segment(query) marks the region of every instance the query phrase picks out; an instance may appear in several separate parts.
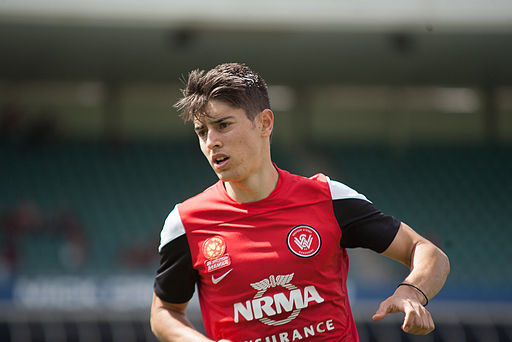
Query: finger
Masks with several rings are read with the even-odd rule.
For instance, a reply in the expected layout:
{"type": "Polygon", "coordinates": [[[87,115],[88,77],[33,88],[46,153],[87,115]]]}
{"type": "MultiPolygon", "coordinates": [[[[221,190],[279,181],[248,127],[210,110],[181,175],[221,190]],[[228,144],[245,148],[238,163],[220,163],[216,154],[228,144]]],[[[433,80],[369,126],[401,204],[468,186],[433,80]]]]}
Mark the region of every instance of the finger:
{"type": "Polygon", "coordinates": [[[386,313],[376,313],[372,316],[372,320],[375,321],[379,321],[383,319],[386,315],[386,313]]]}
{"type": "Polygon", "coordinates": [[[394,311],[394,306],[387,301],[383,301],[379,306],[378,310],[376,312],[372,317],[372,320],[376,321],[380,321],[381,320],[389,313],[393,313],[394,311]]]}
{"type": "Polygon", "coordinates": [[[426,325],[420,324],[422,325],[402,326],[402,330],[410,334],[419,335],[424,335],[428,334],[434,330],[434,325],[426,325]]]}
{"type": "Polygon", "coordinates": [[[402,330],[408,333],[413,334],[424,334],[425,325],[424,320],[422,316],[423,314],[419,308],[408,307],[406,310],[404,320],[402,327],[402,330]]]}
{"type": "Polygon", "coordinates": [[[423,317],[424,319],[423,324],[423,333],[426,334],[430,333],[431,332],[435,329],[435,325],[431,315],[429,311],[425,309],[424,308],[425,314],[423,317]]]}
{"type": "Polygon", "coordinates": [[[415,314],[409,311],[408,310],[405,314],[403,323],[401,329],[405,332],[412,334],[416,334],[416,329],[418,324],[414,322],[415,320],[414,315],[415,314]]]}
{"type": "Polygon", "coordinates": [[[426,320],[425,325],[425,333],[427,334],[431,332],[435,329],[435,325],[430,313],[428,310],[424,310],[426,311],[426,315],[425,320],[426,320]]]}
{"type": "Polygon", "coordinates": [[[408,333],[413,334],[427,334],[434,330],[435,327],[430,312],[423,307],[415,305],[412,305],[406,308],[405,313],[404,321],[402,326],[402,330],[408,333]]]}
{"type": "Polygon", "coordinates": [[[387,312],[387,306],[386,306],[383,301],[379,306],[379,307],[375,313],[372,317],[372,320],[375,321],[379,321],[383,319],[386,316],[387,312]]]}

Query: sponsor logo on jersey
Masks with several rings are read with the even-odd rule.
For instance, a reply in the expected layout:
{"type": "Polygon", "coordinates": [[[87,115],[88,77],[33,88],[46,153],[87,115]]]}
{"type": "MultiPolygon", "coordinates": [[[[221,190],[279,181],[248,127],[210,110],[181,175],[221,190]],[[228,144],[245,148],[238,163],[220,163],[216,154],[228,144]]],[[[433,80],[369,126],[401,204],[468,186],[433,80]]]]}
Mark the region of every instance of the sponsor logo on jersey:
{"type": "Polygon", "coordinates": [[[226,244],[224,240],[221,236],[214,236],[204,241],[202,247],[202,253],[206,260],[205,263],[206,272],[209,273],[221,268],[229,266],[231,264],[231,260],[228,254],[225,254],[226,248],[226,244]]]}
{"type": "Polygon", "coordinates": [[[213,274],[211,277],[211,279],[213,284],[217,284],[227,276],[233,269],[231,269],[229,270],[220,276],[219,277],[215,277],[213,274]]]}
{"type": "Polygon", "coordinates": [[[313,227],[306,225],[298,225],[291,229],[287,236],[287,244],[290,251],[294,254],[300,257],[306,258],[311,257],[317,254],[320,249],[321,245],[321,239],[319,234],[313,227]]]}
{"type": "Polygon", "coordinates": [[[237,323],[243,319],[250,321],[257,319],[262,323],[271,326],[275,326],[287,324],[298,316],[302,309],[306,308],[313,302],[322,303],[324,300],[313,285],[307,286],[303,288],[299,288],[291,283],[294,273],[286,275],[272,275],[267,278],[257,282],[249,284],[257,291],[252,300],[248,300],[244,302],[235,303],[233,307],[234,311],[234,322],[237,323]],[[267,290],[278,287],[284,289],[285,291],[275,293],[271,295],[264,296],[267,290]]]}
{"type": "Polygon", "coordinates": [[[325,334],[330,334],[331,330],[332,331],[336,329],[332,318],[328,320],[319,322],[291,330],[279,332],[270,336],[260,337],[248,340],[243,340],[243,342],[293,342],[311,338],[315,336],[319,336],[325,334]]]}

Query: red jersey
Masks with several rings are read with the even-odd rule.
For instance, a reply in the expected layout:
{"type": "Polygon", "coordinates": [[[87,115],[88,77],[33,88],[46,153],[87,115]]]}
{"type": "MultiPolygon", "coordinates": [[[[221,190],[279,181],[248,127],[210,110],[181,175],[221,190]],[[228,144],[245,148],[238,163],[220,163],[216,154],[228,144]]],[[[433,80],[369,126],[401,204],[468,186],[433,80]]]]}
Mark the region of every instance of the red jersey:
{"type": "Polygon", "coordinates": [[[162,262],[155,281],[155,292],[162,300],[177,303],[188,301],[197,285],[206,334],[211,338],[245,342],[334,341],[359,341],[351,311],[346,286],[348,267],[348,256],[344,247],[364,246],[382,252],[392,242],[400,223],[392,217],[383,215],[365,197],[346,186],[322,175],[306,178],[280,170],[277,187],[266,199],[249,203],[238,203],[229,197],[221,180],[200,194],[176,206],[167,219],[162,232],[160,250],[162,262]]]}

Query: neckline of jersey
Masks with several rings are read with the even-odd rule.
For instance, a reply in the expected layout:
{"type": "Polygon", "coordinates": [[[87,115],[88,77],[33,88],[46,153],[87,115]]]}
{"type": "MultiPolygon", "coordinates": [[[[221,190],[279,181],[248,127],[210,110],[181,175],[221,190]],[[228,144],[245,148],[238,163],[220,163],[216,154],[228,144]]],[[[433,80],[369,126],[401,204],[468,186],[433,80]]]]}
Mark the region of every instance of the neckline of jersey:
{"type": "Polygon", "coordinates": [[[278,181],[275,188],[273,190],[268,196],[260,200],[252,202],[248,202],[242,203],[235,200],[230,197],[223,183],[223,181],[219,180],[216,185],[217,190],[225,200],[227,200],[229,203],[238,207],[255,207],[263,205],[261,204],[266,204],[278,196],[283,183],[287,173],[287,171],[280,169],[274,162],[273,164],[278,173],[278,181]]]}

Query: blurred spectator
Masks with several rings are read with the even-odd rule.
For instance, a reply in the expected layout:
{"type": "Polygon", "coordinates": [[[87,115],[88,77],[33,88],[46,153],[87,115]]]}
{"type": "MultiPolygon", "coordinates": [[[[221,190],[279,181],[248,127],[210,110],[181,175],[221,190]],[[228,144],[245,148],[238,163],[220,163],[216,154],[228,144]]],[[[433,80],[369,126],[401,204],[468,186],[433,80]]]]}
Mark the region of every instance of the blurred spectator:
{"type": "Polygon", "coordinates": [[[61,265],[69,271],[75,271],[82,267],[86,261],[89,244],[87,234],[83,224],[78,215],[71,209],[58,210],[54,214],[45,217],[36,202],[25,200],[18,203],[15,207],[7,209],[2,213],[0,223],[2,236],[3,236],[1,248],[1,259],[2,267],[11,275],[15,275],[22,266],[23,261],[20,253],[21,245],[24,239],[30,236],[39,236],[44,235],[49,236],[62,242],[59,251],[59,257],[61,265]]]}
{"type": "Polygon", "coordinates": [[[22,200],[14,208],[5,210],[1,220],[3,229],[7,235],[16,240],[23,235],[41,228],[43,224],[43,218],[38,204],[30,200],[22,200]]]}
{"type": "Polygon", "coordinates": [[[3,105],[0,111],[0,139],[8,141],[17,140],[20,134],[21,130],[21,123],[23,118],[23,114],[21,109],[18,104],[14,101],[10,101],[3,105]]]}
{"type": "Polygon", "coordinates": [[[16,142],[20,141],[32,146],[57,140],[59,136],[58,123],[53,111],[47,108],[41,109],[38,116],[32,120],[28,120],[23,110],[16,101],[11,100],[2,106],[0,110],[0,139],[3,141],[16,142]]]}
{"type": "Polygon", "coordinates": [[[1,247],[0,263],[1,273],[9,277],[13,276],[18,273],[19,265],[19,261],[20,257],[18,251],[18,245],[14,238],[8,235],[4,237],[1,247]]]}
{"type": "Polygon", "coordinates": [[[47,143],[55,141],[58,137],[58,124],[56,119],[52,112],[47,109],[43,109],[45,110],[41,110],[40,114],[34,121],[30,122],[26,132],[26,136],[25,140],[27,144],[32,145],[37,145],[43,143],[47,143]]]}
{"type": "Polygon", "coordinates": [[[18,270],[20,261],[19,248],[20,240],[29,233],[37,230],[42,226],[43,221],[39,206],[34,201],[25,200],[20,202],[13,208],[6,209],[2,214],[0,220],[0,224],[3,238],[3,242],[1,248],[1,255],[5,269],[12,275],[16,274],[18,270]]]}
{"type": "Polygon", "coordinates": [[[61,263],[68,271],[75,271],[82,267],[86,261],[88,248],[88,238],[82,222],[77,214],[71,209],[56,212],[56,227],[59,233],[64,239],[59,251],[59,255],[61,263]]]}
{"type": "Polygon", "coordinates": [[[138,241],[129,246],[125,246],[125,248],[121,251],[120,256],[121,259],[120,262],[123,266],[130,270],[135,270],[148,267],[153,268],[158,261],[158,254],[155,246],[157,246],[159,242],[158,239],[150,239],[142,241],[138,241]]]}

